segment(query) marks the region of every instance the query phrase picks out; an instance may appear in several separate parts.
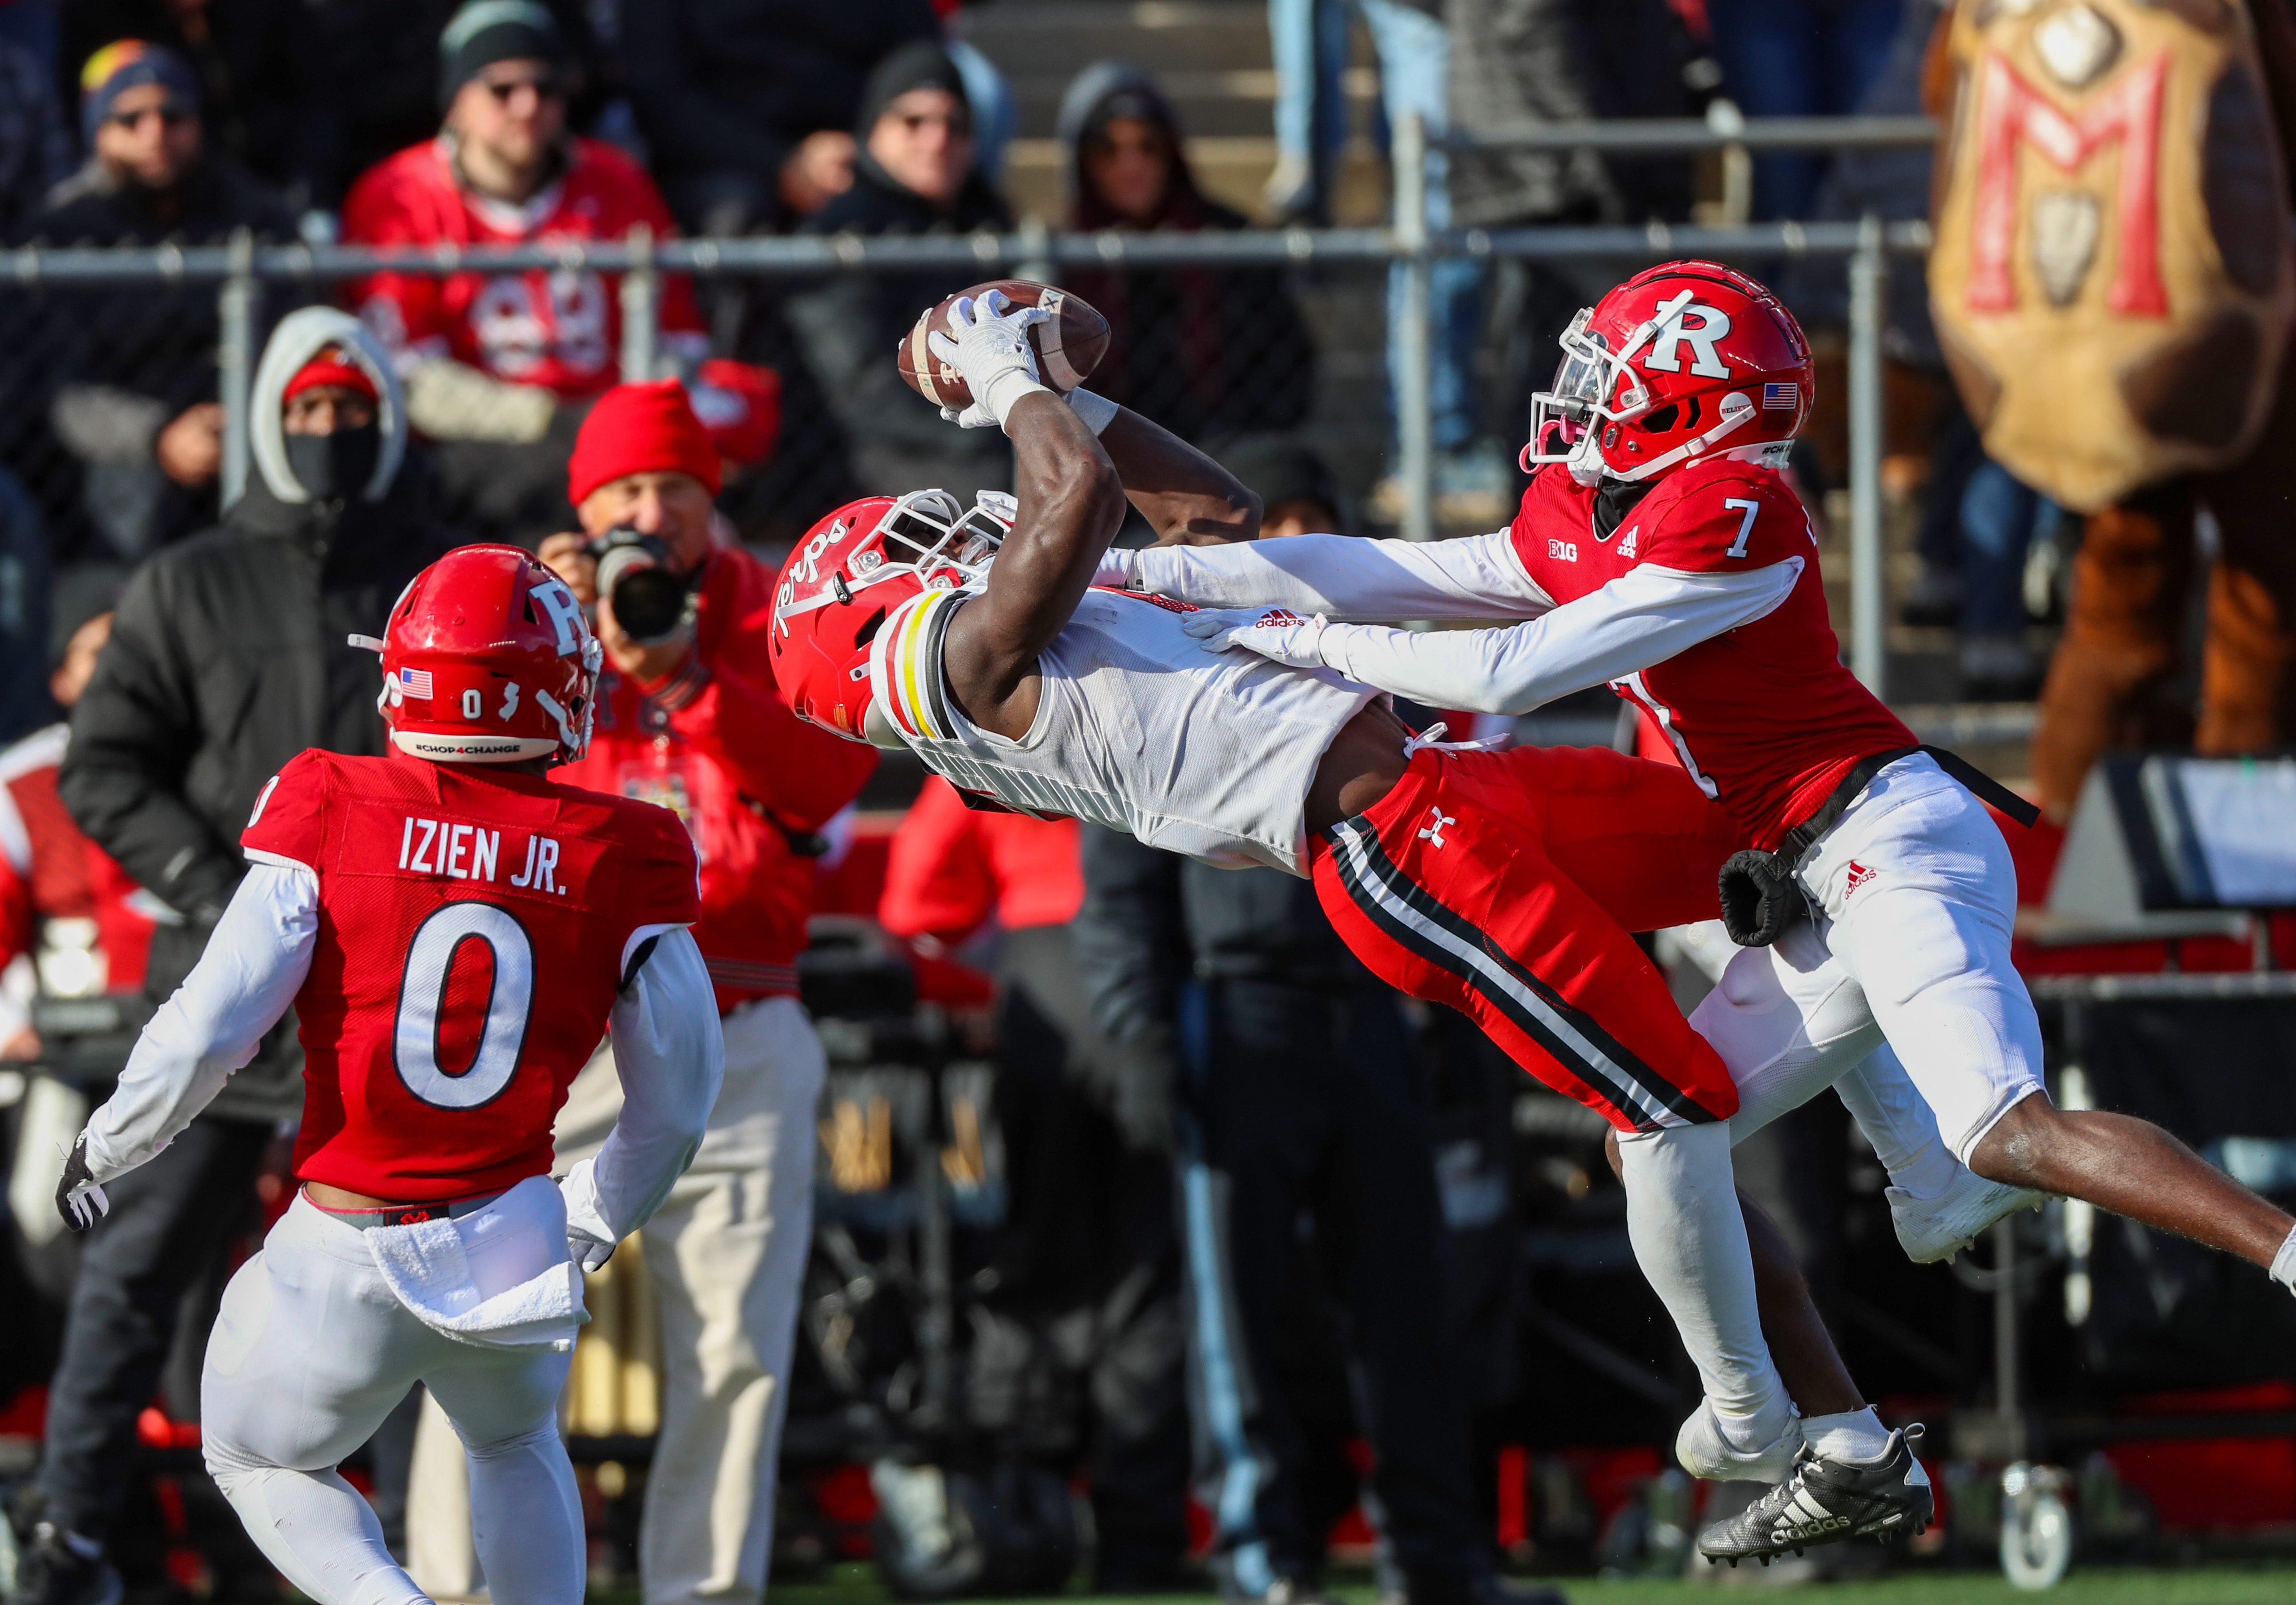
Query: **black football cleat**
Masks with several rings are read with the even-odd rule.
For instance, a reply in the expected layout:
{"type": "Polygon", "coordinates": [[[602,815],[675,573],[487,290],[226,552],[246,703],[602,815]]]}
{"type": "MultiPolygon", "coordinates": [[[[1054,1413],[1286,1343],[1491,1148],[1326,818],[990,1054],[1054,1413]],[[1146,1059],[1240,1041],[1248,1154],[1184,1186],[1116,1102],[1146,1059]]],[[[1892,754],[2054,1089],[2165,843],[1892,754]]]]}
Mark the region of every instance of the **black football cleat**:
{"type": "Polygon", "coordinates": [[[1933,1490],[1910,1445],[1923,1430],[1917,1425],[1891,1433],[1888,1452],[1877,1462],[1858,1463],[1824,1459],[1806,1446],[1792,1475],[1760,1496],[1743,1513],[1710,1527],[1699,1538],[1698,1550],[1713,1563],[1758,1560],[1766,1566],[1779,1555],[1865,1535],[1890,1538],[1919,1535],[1935,1517],[1933,1490]]]}

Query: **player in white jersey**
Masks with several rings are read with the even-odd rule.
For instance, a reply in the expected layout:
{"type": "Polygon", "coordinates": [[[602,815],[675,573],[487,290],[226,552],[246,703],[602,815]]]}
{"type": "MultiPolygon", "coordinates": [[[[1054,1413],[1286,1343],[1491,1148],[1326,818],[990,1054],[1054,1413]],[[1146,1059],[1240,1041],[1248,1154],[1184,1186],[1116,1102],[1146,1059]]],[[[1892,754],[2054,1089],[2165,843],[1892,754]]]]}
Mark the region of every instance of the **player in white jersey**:
{"type": "MultiPolygon", "coordinates": [[[[1636,1256],[1698,1357],[1709,1400],[1692,1427],[1722,1440],[1737,1475],[1784,1475],[1809,1430],[1872,1418],[1829,1343],[1787,1258],[1759,1302],[1746,1231],[1729,1171],[1727,1123],[1738,1099],[1718,1055],[1684,1021],[1658,973],[1627,933],[1700,918],[1732,832],[1727,821],[1679,769],[1600,750],[1464,751],[1413,736],[1381,699],[1341,676],[1236,658],[1189,634],[1187,608],[1092,586],[1128,495],[1167,539],[1234,539],[1257,526],[1254,498],[1215,463],[1139,418],[1082,392],[1063,402],[1035,383],[1023,315],[982,315],[961,301],[950,317],[961,340],[944,352],[1015,442],[1019,497],[964,511],[938,492],[859,502],[824,520],[791,555],[774,603],[775,674],[799,714],[853,738],[906,748],[978,800],[1090,819],[1215,864],[1269,864],[1311,878],[1339,933],[1377,975],[1415,996],[1460,1008],[1532,1075],[1602,1113],[1617,1131],[1636,1256]]],[[[1874,1527],[1917,1530],[1932,1508],[1917,1465],[1897,1439],[1898,1482],[1874,1527]]]]}
{"type": "MultiPolygon", "coordinates": [[[[2043,1089],[2039,1022],[2009,954],[2015,888],[2007,847],[1978,797],[2013,816],[2030,808],[1950,756],[1924,749],[1839,662],[1806,515],[1764,456],[1792,439],[1805,411],[1809,358],[1790,315],[1758,284],[1715,264],[1676,263],[1636,275],[1578,318],[1553,391],[1539,396],[1566,448],[1544,456],[1510,530],[1431,546],[1302,536],[1274,548],[1122,553],[1108,577],[1207,607],[1257,606],[1191,621],[1209,636],[1302,668],[1331,667],[1432,705],[1515,715],[1566,692],[1608,682],[1664,726],[1687,768],[1737,821],[1742,837],[1722,881],[1725,914],[1744,947],[1691,1021],[1724,1055],[1744,1101],[1732,1126],[1740,1136],[1836,1083],[1887,1041],[1896,1054],[1863,1077],[1883,1098],[1844,1093],[1903,1190],[1937,1197],[1961,1163],[1993,1186],[1972,1224],[2055,1192],[2243,1257],[2296,1290],[2296,1221],[2150,1123],[2112,1112],[2059,1110],[2043,1089]],[[1523,618],[1507,628],[1425,634],[1326,619],[1523,618]],[[1903,1124],[1907,1073],[1946,1138],[1903,1124]]],[[[1730,1556],[1775,1553],[1801,1530],[1784,1494],[1701,1546],[1730,1556]]],[[[1828,1504],[1816,1477],[1803,1504],[1828,1504]]]]}

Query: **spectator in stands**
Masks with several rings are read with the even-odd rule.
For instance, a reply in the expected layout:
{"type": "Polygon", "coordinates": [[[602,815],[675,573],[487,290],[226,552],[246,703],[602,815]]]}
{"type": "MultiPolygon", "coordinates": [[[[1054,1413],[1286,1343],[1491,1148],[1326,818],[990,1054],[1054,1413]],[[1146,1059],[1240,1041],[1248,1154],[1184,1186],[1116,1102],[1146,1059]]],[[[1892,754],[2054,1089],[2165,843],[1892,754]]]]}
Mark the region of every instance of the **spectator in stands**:
{"type": "MultiPolygon", "coordinates": [[[[317,71],[327,86],[325,114],[315,126],[315,145],[303,160],[313,183],[312,204],[335,211],[357,177],[398,151],[436,135],[439,119],[438,40],[465,0],[326,0],[312,8],[320,53],[317,71]]],[[[586,132],[606,102],[614,78],[614,63],[603,51],[586,0],[542,0],[578,67],[570,77],[569,124],[586,132]]],[[[622,8],[611,3],[601,10],[615,12],[622,8]]]]}
{"type": "MultiPolygon", "coordinates": [[[[1185,1585],[1189,1438],[1183,1370],[1185,1353],[1171,1176],[1170,1085],[1159,1062],[1111,1049],[1091,1025],[1090,1003],[1077,972],[1070,926],[1084,899],[1077,823],[970,809],[946,779],[931,777],[893,837],[879,914],[887,930],[931,948],[919,978],[922,990],[934,956],[972,941],[990,947],[999,984],[996,1114],[1010,1191],[1005,1220],[987,1248],[995,1282],[974,1306],[974,1346],[965,1383],[969,1424],[1009,1453],[1017,1439],[1051,1456],[1073,1442],[1078,1452],[1053,1464],[1062,1482],[1079,1465],[1092,1491],[1096,1593],[1166,1593],[1185,1585]],[[1011,1420],[1043,1400],[1075,1401],[1075,1419],[1011,1420]],[[1051,1362],[1063,1386],[1017,1374],[1051,1362]]],[[[931,1547],[919,1529],[946,1514],[930,1493],[922,1509],[902,1523],[914,1547],[931,1547]]]]}
{"type": "MultiPolygon", "coordinates": [[[[732,540],[712,502],[722,487],[718,452],[675,380],[611,389],[586,417],[567,473],[581,529],[552,535],[539,553],[594,612],[605,657],[589,754],[557,774],[568,782],[672,807],[694,832],[701,863],[701,921],[694,929],[723,1012],[726,1080],[699,1153],[644,1233],[644,1260],[662,1307],[662,1428],[648,1472],[639,1567],[647,1600],[759,1601],[771,1549],[777,1442],[786,1406],[793,1332],[810,1235],[815,1106],[826,1069],[823,1048],[797,998],[796,955],[805,945],[822,829],[850,802],[875,766],[875,753],[798,721],[775,692],[767,632],[774,571],[732,540]],[[619,620],[589,543],[614,529],[634,530],[667,545],[658,565],[685,582],[692,610],[665,634],[637,639],[619,620]]],[[[426,1404],[409,1515],[409,1554],[419,1582],[435,1594],[463,1595],[474,1576],[467,1503],[442,1496],[463,1483],[462,1456],[442,1413],[426,1404]]],[[[611,1045],[603,1045],[576,1078],[555,1129],[561,1164],[595,1151],[619,1113],[621,1093],[611,1045]]]]}
{"type": "MultiPolygon", "coordinates": [[[[1482,316],[1483,266],[1470,258],[1439,258],[1432,274],[1432,389],[1435,496],[1439,518],[1487,528],[1507,516],[1518,483],[1508,452],[1483,436],[1472,360],[1482,316]]],[[[1271,42],[1278,81],[1275,127],[1280,157],[1266,200],[1280,220],[1310,219],[1328,215],[1328,160],[1345,131],[1339,83],[1347,49],[1346,10],[1338,0],[1269,0],[1271,42]]],[[[1384,111],[1391,127],[1413,112],[1421,117],[1431,142],[1450,127],[1452,40],[1439,0],[1352,0],[1352,10],[1368,28],[1379,61],[1384,111]]],[[[1427,168],[1428,223],[1438,229],[1452,226],[1447,155],[1436,146],[1427,168]]],[[[1400,366],[1404,269],[1398,264],[1390,274],[1389,366],[1391,390],[1400,366]]],[[[1382,520],[1400,517],[1405,492],[1399,477],[1390,474],[1374,493],[1374,504],[1382,520]]]]}
{"type": "MultiPolygon", "coordinates": [[[[175,914],[153,932],[144,986],[151,1002],[165,1001],[194,965],[246,868],[237,840],[268,778],[307,748],[377,756],[386,751],[374,658],[349,643],[353,635],[381,636],[393,600],[449,543],[429,522],[406,458],[406,421],[385,352],[348,315],[314,307],[286,317],[268,341],[251,387],[255,473],[219,528],[156,554],[137,569],[119,601],[111,638],[73,714],[58,790],[79,829],[175,914]]],[[[17,1602],[55,1605],[112,1596],[103,1549],[127,1496],[138,1415],[150,1403],[188,1290],[211,1273],[255,1212],[254,1175],[278,1125],[299,1111],[301,1057],[291,1016],[161,1156],[111,1189],[108,1228],[86,1240],[50,1398],[39,1486],[43,1519],[18,1578],[17,1602]]]]}
{"type": "MultiPolygon", "coordinates": [[[[1715,53],[1723,70],[1724,91],[1749,118],[1841,116],[1857,110],[1888,63],[1898,37],[1905,0],[1706,0],[1715,53]]],[[[1831,158],[1824,151],[1777,151],[1755,157],[1751,215],[1756,220],[1810,217],[1831,158]]]]}
{"type": "Polygon", "coordinates": [[[1248,441],[1221,454],[1222,464],[1262,498],[1260,538],[1276,538],[1307,533],[1355,533],[1344,513],[1344,498],[1335,476],[1322,456],[1299,441],[1279,438],[1248,441]]]}
{"type": "Polygon", "coordinates": [[[70,168],[71,146],[61,116],[51,75],[30,52],[0,38],[0,238],[6,237],[39,208],[49,189],[65,177],[70,168]]]}
{"type": "MultiPolygon", "coordinates": [[[[0,750],[0,969],[37,951],[45,921],[83,921],[86,938],[75,945],[93,961],[81,990],[95,993],[141,988],[153,924],[149,913],[132,903],[136,882],[74,824],[57,795],[57,774],[69,730],[61,719],[0,750]]],[[[48,688],[55,707],[68,713],[87,686],[111,631],[113,610],[124,577],[118,569],[96,566],[70,572],[59,585],[53,621],[48,688]]],[[[22,1001],[0,989],[0,1060],[37,1059],[42,1047],[22,1001]]]]}
{"type": "MultiPolygon", "coordinates": [[[[1094,389],[1193,442],[1286,430],[1302,422],[1313,401],[1315,366],[1311,339],[1281,269],[1184,267],[1170,269],[1085,269],[1063,281],[1111,320],[1111,345],[1092,378],[1094,389]]],[[[1058,130],[1067,163],[1069,225],[1078,230],[1184,231],[1242,228],[1246,219],[1200,193],[1187,162],[1173,108],[1152,78],[1122,63],[1105,61],[1086,68],[1069,86],[1061,106],[1058,130]]]]}
{"type": "MultiPolygon", "coordinates": [[[[362,315],[395,354],[406,380],[411,422],[438,445],[444,495],[456,520],[475,532],[531,544],[571,520],[562,496],[564,468],[586,405],[621,380],[620,276],[586,270],[536,270],[521,274],[380,274],[353,289],[362,315]]],[[[511,244],[537,241],[621,240],[641,226],[663,238],[674,232],[669,213],[645,172],[613,145],[569,135],[564,122],[573,53],[548,11],[534,0],[473,0],[439,37],[439,95],[447,111],[441,133],[390,158],[358,180],[345,204],[344,239],[365,245],[511,244]]],[[[702,365],[709,350],[689,281],[674,274],[662,283],[658,358],[689,374],[702,365]]],[[[713,385],[708,399],[719,418],[746,404],[742,387],[713,385]]]]}
{"type": "Polygon", "coordinates": [[[109,41],[133,39],[160,46],[188,65],[200,88],[209,143],[282,192],[296,210],[319,202],[311,160],[325,149],[324,130],[340,82],[323,72],[316,23],[323,8],[300,0],[74,0],[62,10],[63,61],[79,61],[109,41]]]}
{"type": "Polygon", "coordinates": [[[622,9],[623,53],[629,91],[657,172],[680,217],[700,233],[736,233],[812,215],[849,186],[857,156],[856,121],[870,72],[904,44],[938,40],[940,29],[930,0],[854,0],[825,5],[794,0],[645,0],[622,9]]]}
{"type": "MultiPolygon", "coordinates": [[[[59,444],[83,468],[83,515],[112,555],[130,561],[213,514],[221,454],[221,409],[215,400],[216,297],[210,285],[168,287],[146,283],[50,301],[24,298],[12,310],[19,330],[10,344],[44,352],[45,415],[59,444]]],[[[22,232],[30,241],[53,245],[219,244],[242,227],[265,239],[292,238],[294,217],[280,200],[229,156],[205,147],[198,86],[184,61],[159,47],[129,39],[96,52],[83,71],[82,123],[90,154],[81,171],[56,188],[22,232]]]]}
{"type": "MultiPolygon", "coordinates": [[[[960,269],[908,274],[845,274],[791,300],[790,323],[850,442],[855,474],[875,494],[939,486],[969,499],[977,488],[1004,487],[1011,479],[1011,450],[995,430],[951,431],[934,407],[902,383],[890,355],[922,310],[976,281],[973,273],[960,269]]],[[[870,77],[857,127],[861,146],[851,186],[804,221],[807,233],[909,235],[953,234],[1011,227],[1012,213],[975,168],[970,112],[960,72],[938,43],[926,39],[900,46],[870,77]]]]}

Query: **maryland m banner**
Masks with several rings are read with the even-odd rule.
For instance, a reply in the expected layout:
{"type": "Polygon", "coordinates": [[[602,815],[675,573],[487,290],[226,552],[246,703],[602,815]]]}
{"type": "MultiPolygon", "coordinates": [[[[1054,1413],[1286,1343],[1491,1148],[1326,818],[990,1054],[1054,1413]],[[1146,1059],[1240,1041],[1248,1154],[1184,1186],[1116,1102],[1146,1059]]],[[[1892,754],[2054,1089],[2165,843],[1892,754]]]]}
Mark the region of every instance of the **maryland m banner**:
{"type": "Polygon", "coordinates": [[[1957,386],[1990,454],[2024,481],[2079,512],[2096,511],[2151,480],[2235,462],[2253,443],[2266,414],[2296,301],[2286,179],[2250,17],[2234,0],[1958,0],[1947,41],[1953,82],[1931,205],[1935,241],[1928,274],[1935,322],[1957,386]]]}

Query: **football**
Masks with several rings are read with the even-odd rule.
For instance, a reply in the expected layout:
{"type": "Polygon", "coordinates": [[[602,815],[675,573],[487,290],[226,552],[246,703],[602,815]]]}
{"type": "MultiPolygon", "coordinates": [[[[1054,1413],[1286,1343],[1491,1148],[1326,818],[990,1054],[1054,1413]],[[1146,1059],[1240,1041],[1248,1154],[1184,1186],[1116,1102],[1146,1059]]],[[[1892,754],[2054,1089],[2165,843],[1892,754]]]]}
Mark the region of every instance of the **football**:
{"type": "Polygon", "coordinates": [[[1029,330],[1040,376],[1046,385],[1063,395],[1084,383],[1105,353],[1111,335],[1107,319],[1081,298],[1054,287],[1025,280],[1005,279],[981,283],[946,298],[921,315],[898,347],[897,361],[903,381],[934,405],[961,410],[973,399],[962,373],[932,354],[927,340],[931,332],[948,332],[947,310],[961,297],[980,297],[995,289],[1015,306],[1040,306],[1054,315],[1052,320],[1029,330]]]}

